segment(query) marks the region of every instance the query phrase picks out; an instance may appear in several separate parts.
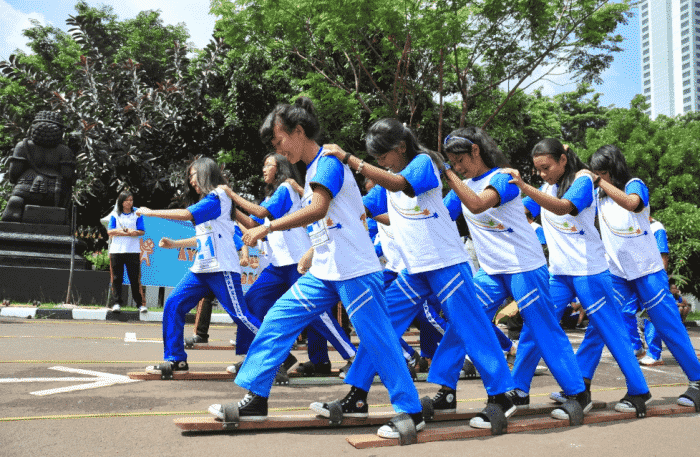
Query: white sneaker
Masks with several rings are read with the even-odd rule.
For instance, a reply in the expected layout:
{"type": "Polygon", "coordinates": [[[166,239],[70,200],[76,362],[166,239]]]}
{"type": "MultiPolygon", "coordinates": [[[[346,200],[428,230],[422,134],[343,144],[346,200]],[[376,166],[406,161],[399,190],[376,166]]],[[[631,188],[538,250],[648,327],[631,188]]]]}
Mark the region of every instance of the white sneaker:
{"type": "Polygon", "coordinates": [[[142,313],[146,313],[148,312],[148,308],[145,306],[140,306],[139,308],[139,312],[142,313]]]}
{"type": "Polygon", "coordinates": [[[647,366],[658,366],[663,365],[665,364],[661,358],[660,356],[658,360],[657,360],[648,355],[645,355],[644,357],[639,360],[640,365],[647,366]]]}
{"type": "Polygon", "coordinates": [[[547,366],[543,365],[538,365],[535,370],[535,375],[542,375],[548,372],[549,370],[547,366]]]}
{"type": "Polygon", "coordinates": [[[121,308],[122,307],[118,304],[114,304],[112,308],[112,312],[120,312],[121,308]]]}

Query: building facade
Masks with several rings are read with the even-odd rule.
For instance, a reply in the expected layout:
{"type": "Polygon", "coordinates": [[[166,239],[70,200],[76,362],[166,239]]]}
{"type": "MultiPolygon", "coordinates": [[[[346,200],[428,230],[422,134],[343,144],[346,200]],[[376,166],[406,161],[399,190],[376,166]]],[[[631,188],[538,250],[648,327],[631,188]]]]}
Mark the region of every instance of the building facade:
{"type": "Polygon", "coordinates": [[[644,0],[639,3],[640,15],[642,93],[651,107],[647,112],[653,119],[660,115],[673,116],[693,111],[700,112],[700,0],[644,0]]]}

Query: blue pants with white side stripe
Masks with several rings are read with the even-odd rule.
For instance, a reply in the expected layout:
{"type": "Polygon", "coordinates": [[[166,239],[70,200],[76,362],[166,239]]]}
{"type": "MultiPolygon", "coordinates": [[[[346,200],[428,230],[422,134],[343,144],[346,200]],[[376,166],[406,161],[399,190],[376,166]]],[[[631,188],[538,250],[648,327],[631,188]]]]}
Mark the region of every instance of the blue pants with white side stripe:
{"type": "MultiPolygon", "coordinates": [[[[550,291],[557,324],[561,318],[568,304],[578,297],[589,318],[590,323],[584,339],[600,337],[605,342],[626,378],[627,387],[629,395],[640,395],[648,392],[649,390],[631,346],[630,340],[624,327],[619,309],[613,297],[611,275],[607,270],[599,274],[584,276],[550,275],[550,291]]],[[[521,336],[513,372],[516,387],[528,392],[535,369],[542,355],[533,338],[532,331],[524,327],[521,336]]],[[[581,360],[594,357],[583,348],[583,343],[577,352],[577,358],[581,373],[585,379],[592,379],[592,372],[588,377],[581,360]]]]}
{"type": "MultiPolygon", "coordinates": [[[[571,345],[554,314],[549,293],[549,274],[546,265],[535,270],[511,274],[488,275],[483,270],[479,270],[474,279],[477,296],[486,311],[487,317],[493,318],[503,301],[512,296],[516,301],[524,323],[523,331],[531,335],[537,348],[541,349],[544,358],[554,377],[567,395],[574,395],[584,391],[585,386],[571,345]]],[[[448,357],[454,361],[451,366],[443,365],[444,371],[430,370],[429,381],[455,389],[464,355],[463,349],[448,357]]],[[[519,352],[516,359],[520,356],[519,352]]]]}
{"type": "MultiPolygon", "coordinates": [[[[672,354],[688,377],[690,381],[700,380],[700,362],[697,357],[687,331],[681,320],[676,301],[668,288],[668,279],[666,271],[662,270],[630,281],[612,275],[614,290],[627,299],[636,293],[642,306],[645,310],[672,354]]],[[[579,361],[584,376],[594,372],[601,358],[603,347],[603,341],[597,331],[589,339],[587,331],[587,337],[581,345],[579,352],[586,352],[586,357],[579,361]]]]}
{"type": "MultiPolygon", "coordinates": [[[[253,315],[262,322],[270,308],[301,277],[296,264],[278,267],[270,264],[261,272],[259,277],[246,293],[245,298],[253,315]]],[[[345,360],[355,355],[355,348],[337,321],[326,312],[311,321],[308,328],[309,348],[309,358],[315,364],[329,362],[327,345],[329,341],[345,360]]],[[[239,327],[236,336],[236,354],[247,354],[255,334],[245,327],[239,327]]]]}
{"type": "Polygon", "coordinates": [[[397,339],[391,326],[382,284],[382,274],[378,272],[342,281],[321,280],[308,273],[301,277],[273,306],[268,313],[252,344],[235,382],[240,386],[264,397],[268,397],[277,371],[290,349],[296,337],[311,320],[332,308],[338,301],[342,302],[361,341],[369,364],[374,365],[375,360],[381,378],[389,393],[391,402],[396,412],[417,413],[422,409],[416,388],[410,376],[397,339]]]}
{"type": "Polygon", "coordinates": [[[184,349],[184,330],[186,314],[197,305],[201,299],[211,293],[215,295],[219,302],[232,318],[239,328],[247,328],[250,332],[256,333],[261,325],[260,321],[248,310],[242,291],[240,278],[239,274],[230,272],[196,273],[188,271],[168,297],[164,306],[163,321],[164,361],[187,361],[187,355],[184,349]]]}
{"type": "MultiPolygon", "coordinates": [[[[428,379],[432,382],[430,373],[435,369],[442,370],[441,365],[454,363],[449,358],[455,351],[455,347],[464,348],[479,372],[489,395],[496,395],[513,389],[513,382],[506,360],[499,346],[492,324],[486,316],[483,308],[476,299],[470,268],[467,263],[463,263],[431,271],[413,274],[403,271],[387,291],[387,298],[396,340],[402,335],[415,317],[421,310],[422,303],[433,293],[439,300],[448,322],[447,328],[433,359],[428,379]]],[[[361,339],[356,358],[346,377],[346,383],[365,390],[370,388],[374,375],[382,365],[374,366],[361,339]]]]}

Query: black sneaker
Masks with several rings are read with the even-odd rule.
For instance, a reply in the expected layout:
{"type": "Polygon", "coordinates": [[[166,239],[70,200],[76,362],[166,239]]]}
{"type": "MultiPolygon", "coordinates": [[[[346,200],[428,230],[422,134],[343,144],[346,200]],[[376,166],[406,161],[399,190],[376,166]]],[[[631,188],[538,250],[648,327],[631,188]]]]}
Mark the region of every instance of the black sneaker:
{"type": "Polygon", "coordinates": [[[228,373],[235,374],[237,375],[240,371],[241,368],[244,361],[245,360],[240,360],[242,361],[237,362],[233,365],[227,367],[226,370],[228,373]]]}
{"type": "MultiPolygon", "coordinates": [[[[493,396],[488,396],[487,404],[496,404],[500,406],[506,418],[510,417],[517,409],[511,399],[512,394],[510,392],[506,392],[493,396]]],[[[471,419],[469,423],[470,427],[485,429],[491,428],[491,423],[480,416],[478,416],[471,419]]]]}
{"type": "Polygon", "coordinates": [[[186,337],[184,340],[185,346],[186,348],[190,348],[194,347],[195,344],[204,345],[208,344],[208,338],[204,338],[198,335],[195,335],[191,337],[186,337]]]}
{"type": "MultiPolygon", "coordinates": [[[[590,391],[587,387],[587,389],[580,393],[576,395],[566,396],[566,399],[576,400],[580,404],[583,411],[583,414],[587,414],[592,408],[593,404],[590,391]]],[[[556,419],[563,420],[569,420],[569,416],[567,412],[561,408],[557,408],[552,411],[551,416],[556,419]]]]}
{"type": "Polygon", "coordinates": [[[442,387],[432,399],[433,408],[435,412],[446,413],[456,413],[456,391],[452,389],[442,387]]]}
{"type": "MultiPolygon", "coordinates": [[[[238,403],[239,417],[241,421],[262,421],[267,419],[268,411],[268,399],[265,397],[259,396],[249,391],[238,403]]],[[[208,408],[209,412],[215,416],[220,420],[224,421],[224,407],[220,404],[213,404],[208,408]]]]}
{"type": "Polygon", "coordinates": [[[619,412],[632,413],[636,413],[636,409],[634,405],[630,400],[632,397],[636,397],[644,401],[645,404],[647,404],[651,401],[652,397],[651,393],[647,391],[647,393],[639,395],[631,395],[627,394],[614,406],[615,410],[619,412]]]}
{"type": "Polygon", "coordinates": [[[331,364],[330,362],[319,364],[317,365],[310,361],[300,364],[296,367],[295,371],[303,376],[311,376],[323,374],[330,375],[331,373],[331,364]]]}
{"type": "Polygon", "coordinates": [[[289,377],[286,369],[284,364],[281,364],[279,368],[274,381],[274,385],[282,386],[285,385],[289,385],[289,377]]]}
{"type": "Polygon", "coordinates": [[[688,388],[682,395],[678,397],[677,402],[678,405],[689,407],[695,407],[696,405],[693,399],[698,397],[700,389],[700,381],[690,381],[688,388]]]}
{"type": "Polygon", "coordinates": [[[517,409],[525,409],[529,408],[530,402],[530,398],[529,394],[519,389],[516,389],[508,393],[511,400],[517,409]]]}
{"type": "MultiPolygon", "coordinates": [[[[400,438],[400,434],[394,424],[392,418],[389,422],[378,429],[377,434],[380,437],[390,439],[396,439],[400,438]]],[[[417,432],[424,430],[426,425],[423,419],[422,412],[417,412],[419,413],[409,414],[415,426],[417,432]]]]}
{"type": "Polygon", "coordinates": [[[187,361],[166,361],[161,364],[153,366],[146,367],[145,372],[148,374],[162,374],[162,370],[169,368],[174,372],[187,373],[189,369],[187,361]]]}
{"type": "Polygon", "coordinates": [[[349,358],[351,359],[347,359],[347,363],[342,367],[339,370],[339,378],[343,380],[346,376],[354,360],[354,357],[349,358]]]}
{"type": "Polygon", "coordinates": [[[420,356],[419,356],[416,360],[414,367],[416,372],[425,373],[429,371],[430,364],[429,360],[424,357],[420,356]]]}
{"type": "MultiPolygon", "coordinates": [[[[368,417],[367,392],[353,386],[348,394],[340,401],[344,418],[345,417],[349,417],[364,418],[368,417]]],[[[324,417],[330,417],[329,403],[315,402],[310,405],[311,410],[324,417]]]]}

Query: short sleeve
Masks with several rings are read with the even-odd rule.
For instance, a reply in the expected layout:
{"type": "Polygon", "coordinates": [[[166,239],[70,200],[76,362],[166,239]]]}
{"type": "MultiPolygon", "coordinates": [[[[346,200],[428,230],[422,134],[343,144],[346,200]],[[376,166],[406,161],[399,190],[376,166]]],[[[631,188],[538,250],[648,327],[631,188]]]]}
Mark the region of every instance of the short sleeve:
{"type": "Polygon", "coordinates": [[[443,201],[450,215],[450,218],[455,222],[462,212],[462,205],[461,201],[454,190],[452,190],[444,197],[443,201]]]}
{"type": "Polygon", "coordinates": [[[192,214],[195,225],[198,225],[207,221],[218,218],[221,214],[221,205],[218,197],[216,193],[212,192],[193,205],[192,205],[186,209],[192,214]]]}
{"type": "Polygon", "coordinates": [[[547,244],[543,228],[541,227],[537,227],[535,231],[538,239],[541,245],[545,245],[547,244]]]}
{"type": "Polygon", "coordinates": [[[639,196],[642,202],[644,207],[649,206],[649,191],[646,185],[642,181],[638,179],[634,179],[628,183],[625,187],[625,191],[627,195],[635,194],[639,196]]]}
{"type": "Polygon", "coordinates": [[[108,230],[112,230],[117,228],[116,222],[116,218],[113,214],[112,216],[111,214],[108,227],[108,230]]]}
{"type": "Polygon", "coordinates": [[[238,225],[236,225],[234,230],[234,234],[233,236],[235,247],[237,251],[241,249],[242,248],[244,244],[242,240],[243,233],[238,225]]]}
{"type": "Polygon", "coordinates": [[[565,193],[562,198],[571,202],[575,206],[577,215],[578,214],[593,203],[593,184],[592,179],[588,176],[582,176],[577,178],[571,186],[565,193]]]}
{"type": "Polygon", "coordinates": [[[278,187],[270,198],[262,203],[261,206],[267,209],[273,219],[277,219],[285,215],[289,211],[292,206],[292,201],[287,186],[282,185],[278,187]]]}
{"type": "Polygon", "coordinates": [[[363,198],[363,204],[373,217],[388,213],[388,209],[386,189],[376,184],[363,198]]]}
{"type": "Polygon", "coordinates": [[[667,237],[667,233],[665,229],[661,229],[654,232],[654,236],[656,240],[659,251],[663,254],[669,254],[669,249],[667,237]]]}
{"type": "Polygon", "coordinates": [[[497,173],[491,177],[489,184],[490,187],[494,188],[499,195],[500,199],[500,205],[503,205],[517,197],[519,194],[519,189],[515,184],[508,182],[513,178],[509,175],[504,173],[497,173]]]}
{"type": "Polygon", "coordinates": [[[254,215],[250,215],[250,218],[254,221],[261,225],[263,225],[264,224],[264,220],[254,215]]]}
{"type": "Polygon", "coordinates": [[[523,204],[527,210],[529,210],[533,217],[534,218],[538,217],[541,213],[541,209],[540,205],[531,198],[530,197],[526,197],[524,198],[523,199],[523,204]]]}
{"type": "Polygon", "coordinates": [[[136,230],[143,231],[145,231],[145,227],[144,223],[143,216],[139,216],[137,217],[136,226],[136,230]]]}
{"type": "Polygon", "coordinates": [[[322,156],[319,158],[315,176],[309,180],[309,184],[318,184],[323,186],[330,192],[332,197],[335,197],[342,187],[344,179],[344,169],[343,165],[336,157],[330,156],[322,156]]]}
{"type": "Polygon", "coordinates": [[[404,177],[411,186],[416,196],[435,188],[441,185],[434,171],[432,159],[426,154],[418,154],[399,174],[404,177]]]}

